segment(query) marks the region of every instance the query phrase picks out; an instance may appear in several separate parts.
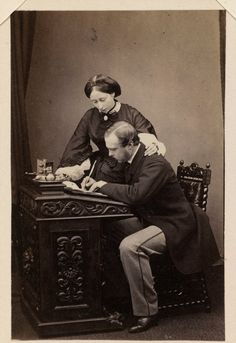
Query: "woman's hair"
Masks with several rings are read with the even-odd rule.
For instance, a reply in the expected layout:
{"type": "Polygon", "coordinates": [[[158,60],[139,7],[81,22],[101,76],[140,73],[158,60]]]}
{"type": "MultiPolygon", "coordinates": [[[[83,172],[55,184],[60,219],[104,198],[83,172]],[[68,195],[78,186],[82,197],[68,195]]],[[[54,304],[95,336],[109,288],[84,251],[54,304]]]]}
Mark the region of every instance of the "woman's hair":
{"type": "Polygon", "coordinates": [[[121,145],[124,147],[131,143],[133,143],[133,145],[138,145],[140,141],[138,134],[138,133],[134,127],[129,123],[125,121],[120,121],[116,122],[110,127],[105,131],[105,138],[111,135],[111,134],[115,134],[115,135],[119,140],[121,145]]]}
{"type": "Polygon", "coordinates": [[[90,98],[91,93],[95,87],[98,91],[110,94],[115,93],[115,97],[121,95],[121,88],[117,81],[108,76],[106,76],[102,74],[99,74],[94,76],[89,79],[85,86],[84,91],[87,97],[90,98]]]}

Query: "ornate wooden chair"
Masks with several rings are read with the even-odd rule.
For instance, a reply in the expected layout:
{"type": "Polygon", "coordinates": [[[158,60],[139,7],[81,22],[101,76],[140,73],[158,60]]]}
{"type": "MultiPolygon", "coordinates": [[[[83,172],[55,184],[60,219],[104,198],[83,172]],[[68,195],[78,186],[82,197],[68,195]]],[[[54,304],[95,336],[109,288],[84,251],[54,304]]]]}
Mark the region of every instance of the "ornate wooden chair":
{"type": "MultiPolygon", "coordinates": [[[[204,273],[202,272],[189,275],[184,275],[178,272],[171,260],[168,253],[163,255],[151,257],[151,265],[159,299],[159,309],[164,314],[166,311],[190,308],[204,308],[208,313],[211,308],[204,273]]],[[[188,200],[198,206],[204,211],[206,211],[208,192],[208,187],[210,183],[211,175],[210,164],[206,164],[206,168],[201,168],[196,162],[188,166],[184,166],[184,161],[180,161],[177,171],[177,178],[188,200]]],[[[119,239],[114,233],[110,240],[110,248],[106,251],[105,258],[111,259],[111,255],[117,255],[117,262],[109,264],[111,269],[106,273],[109,280],[109,275],[113,275],[117,273],[117,281],[112,286],[105,288],[106,295],[112,289],[114,297],[113,301],[117,307],[126,296],[126,301],[129,296],[127,292],[121,302],[118,295],[118,290],[113,291],[116,287],[121,288],[121,285],[125,283],[121,263],[119,263],[118,243],[119,239]]],[[[105,286],[107,286],[105,281],[105,286]]]]}
{"type": "MultiPolygon", "coordinates": [[[[168,254],[159,257],[157,262],[155,258],[155,263],[151,263],[154,276],[154,279],[156,279],[157,289],[159,300],[159,310],[168,310],[193,307],[197,308],[202,307],[208,312],[211,310],[210,300],[208,294],[204,272],[202,272],[189,275],[184,275],[177,271],[168,254]]],[[[206,164],[206,168],[201,168],[196,162],[191,164],[190,166],[184,166],[184,161],[181,160],[177,169],[177,177],[187,199],[199,207],[204,211],[206,211],[208,192],[208,188],[211,178],[210,163],[206,164]]]]}
{"type": "Polygon", "coordinates": [[[189,201],[189,202],[193,203],[199,207],[204,211],[206,211],[207,200],[208,194],[208,187],[210,183],[211,179],[211,172],[209,163],[206,164],[206,168],[202,168],[195,162],[188,166],[184,166],[184,162],[185,161],[181,160],[177,169],[177,177],[180,184],[184,192],[186,197],[189,201]]]}

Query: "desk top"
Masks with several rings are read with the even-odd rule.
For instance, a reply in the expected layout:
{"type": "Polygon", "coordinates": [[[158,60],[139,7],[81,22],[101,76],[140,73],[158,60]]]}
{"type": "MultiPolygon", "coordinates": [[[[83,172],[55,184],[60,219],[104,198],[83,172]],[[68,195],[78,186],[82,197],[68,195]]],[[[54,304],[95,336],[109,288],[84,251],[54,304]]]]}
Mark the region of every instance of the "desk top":
{"type": "Polygon", "coordinates": [[[92,192],[69,192],[64,190],[64,186],[57,184],[57,187],[52,187],[50,190],[42,191],[38,185],[31,182],[28,182],[21,186],[20,191],[20,208],[26,211],[37,220],[61,219],[70,218],[70,219],[77,218],[85,218],[92,217],[96,218],[101,217],[129,217],[133,216],[131,209],[127,204],[116,201],[106,196],[104,196],[98,193],[90,194],[92,192]]]}

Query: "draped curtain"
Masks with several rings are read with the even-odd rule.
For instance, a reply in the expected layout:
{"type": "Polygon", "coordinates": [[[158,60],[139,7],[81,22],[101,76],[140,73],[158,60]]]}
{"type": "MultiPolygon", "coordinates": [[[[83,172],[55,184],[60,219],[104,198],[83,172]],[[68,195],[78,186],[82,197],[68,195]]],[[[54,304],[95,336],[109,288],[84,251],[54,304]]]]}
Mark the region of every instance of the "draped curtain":
{"type": "Polygon", "coordinates": [[[12,175],[12,198],[13,204],[17,204],[18,198],[19,185],[22,183],[25,171],[31,171],[32,167],[31,166],[30,151],[28,135],[27,118],[25,107],[25,99],[31,60],[36,14],[35,12],[23,11],[14,12],[11,17],[11,153],[12,175]]]}
{"type": "Polygon", "coordinates": [[[12,196],[12,266],[13,270],[20,267],[21,263],[20,262],[21,258],[20,249],[21,243],[18,225],[19,225],[18,210],[18,199],[19,187],[23,181],[25,171],[32,171],[31,163],[29,141],[28,137],[27,116],[25,106],[25,99],[26,93],[31,60],[36,14],[35,12],[20,12],[14,12],[11,16],[11,166],[12,196]]]}

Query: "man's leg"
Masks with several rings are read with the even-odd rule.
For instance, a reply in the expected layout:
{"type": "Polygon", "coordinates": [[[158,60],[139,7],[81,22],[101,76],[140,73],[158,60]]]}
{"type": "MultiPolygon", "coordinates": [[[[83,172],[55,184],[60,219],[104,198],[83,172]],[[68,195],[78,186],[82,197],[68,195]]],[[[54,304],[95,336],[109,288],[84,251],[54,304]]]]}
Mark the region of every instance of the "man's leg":
{"type": "Polygon", "coordinates": [[[149,260],[150,255],[155,254],[162,254],[166,249],[166,242],[164,234],[161,229],[155,226],[150,226],[125,238],[120,245],[120,256],[127,279],[128,279],[132,301],[133,313],[135,316],[146,317],[157,314],[158,310],[158,303],[157,294],[154,288],[154,283],[149,260]]]}
{"type": "Polygon", "coordinates": [[[104,255],[104,273],[103,277],[105,282],[103,290],[104,298],[104,302],[107,307],[115,308],[121,311],[125,311],[125,312],[130,310],[130,295],[129,286],[120,260],[119,247],[121,241],[126,237],[142,229],[143,229],[142,224],[137,217],[128,218],[119,220],[108,220],[104,229],[105,230],[106,240],[103,253],[104,255]]]}
{"type": "Polygon", "coordinates": [[[144,228],[142,223],[138,217],[130,217],[132,218],[116,219],[110,220],[112,219],[110,219],[105,222],[104,228],[104,232],[109,240],[111,240],[117,247],[118,248],[122,240],[126,237],[134,233],[143,229],[144,228]]]}

